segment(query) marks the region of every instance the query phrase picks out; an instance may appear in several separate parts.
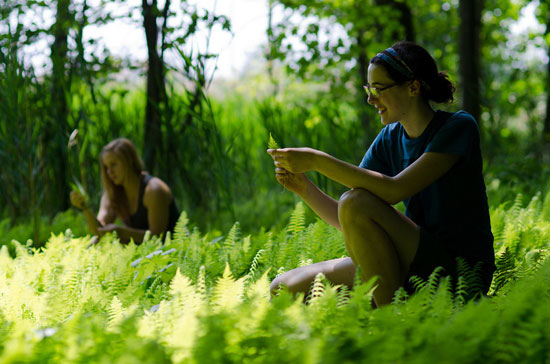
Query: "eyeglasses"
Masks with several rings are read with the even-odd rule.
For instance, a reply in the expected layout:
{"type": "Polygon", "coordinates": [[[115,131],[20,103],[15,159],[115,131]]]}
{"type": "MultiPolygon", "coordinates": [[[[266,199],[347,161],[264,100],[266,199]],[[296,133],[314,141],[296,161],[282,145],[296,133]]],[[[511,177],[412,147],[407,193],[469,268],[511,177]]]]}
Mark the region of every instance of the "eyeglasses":
{"type": "Polygon", "coordinates": [[[368,97],[372,97],[379,98],[381,92],[390,88],[399,85],[396,83],[391,85],[383,87],[374,87],[370,85],[363,86],[368,96],[368,97]]]}

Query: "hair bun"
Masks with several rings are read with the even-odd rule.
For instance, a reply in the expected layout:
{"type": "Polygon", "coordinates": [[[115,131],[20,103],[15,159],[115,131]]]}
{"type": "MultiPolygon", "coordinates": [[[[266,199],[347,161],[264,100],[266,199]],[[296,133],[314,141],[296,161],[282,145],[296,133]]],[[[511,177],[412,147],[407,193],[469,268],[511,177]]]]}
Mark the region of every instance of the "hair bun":
{"type": "Polygon", "coordinates": [[[432,100],[437,103],[441,103],[450,102],[454,101],[453,93],[455,92],[455,88],[450,80],[448,74],[444,71],[440,71],[437,75],[434,80],[429,83],[429,90],[426,95],[428,99],[432,100]]]}

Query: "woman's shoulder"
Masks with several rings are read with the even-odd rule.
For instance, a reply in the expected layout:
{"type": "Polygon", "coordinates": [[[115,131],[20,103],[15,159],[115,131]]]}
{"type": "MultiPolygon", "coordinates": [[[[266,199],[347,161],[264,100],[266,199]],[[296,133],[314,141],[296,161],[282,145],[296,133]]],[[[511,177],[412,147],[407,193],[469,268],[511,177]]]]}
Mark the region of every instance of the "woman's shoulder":
{"type": "Polygon", "coordinates": [[[463,130],[468,130],[472,132],[479,129],[478,124],[475,118],[468,112],[463,110],[460,110],[456,112],[452,112],[438,111],[441,116],[443,120],[441,130],[447,130],[451,129],[456,130],[458,129],[463,130]]]}
{"type": "Polygon", "coordinates": [[[143,198],[144,200],[144,204],[147,200],[154,199],[172,199],[172,193],[170,188],[164,181],[157,177],[149,175],[148,181],[145,189],[143,198]]]}
{"type": "Polygon", "coordinates": [[[445,115],[447,115],[447,121],[450,122],[459,123],[472,124],[476,124],[477,126],[477,122],[473,115],[468,112],[464,110],[460,110],[455,112],[451,112],[439,111],[439,112],[445,115]]]}

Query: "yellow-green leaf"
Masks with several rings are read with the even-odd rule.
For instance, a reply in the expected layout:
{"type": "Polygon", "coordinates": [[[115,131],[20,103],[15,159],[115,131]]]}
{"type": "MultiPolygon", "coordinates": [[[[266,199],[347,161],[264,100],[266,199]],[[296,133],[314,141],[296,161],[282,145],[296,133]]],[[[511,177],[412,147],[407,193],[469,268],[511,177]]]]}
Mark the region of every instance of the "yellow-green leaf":
{"type": "Polygon", "coordinates": [[[272,136],[270,132],[269,136],[268,147],[268,149],[278,149],[280,148],[278,144],[272,136]]]}

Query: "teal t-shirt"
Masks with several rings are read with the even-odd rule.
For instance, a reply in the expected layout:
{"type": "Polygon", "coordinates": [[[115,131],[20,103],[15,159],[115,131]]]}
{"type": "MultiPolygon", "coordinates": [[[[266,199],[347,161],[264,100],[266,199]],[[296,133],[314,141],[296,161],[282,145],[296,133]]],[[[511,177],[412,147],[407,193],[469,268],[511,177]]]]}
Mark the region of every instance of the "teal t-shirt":
{"type": "Polygon", "coordinates": [[[460,256],[473,263],[480,261],[494,265],[494,252],[488,205],[484,180],[482,173],[482,162],[479,131],[476,121],[470,114],[464,111],[453,113],[437,111],[433,119],[419,138],[409,138],[401,124],[397,122],[386,126],[379,134],[364,156],[360,167],[379,172],[388,176],[395,176],[414,162],[425,152],[429,152],[460,155],[459,160],[449,171],[432,184],[413,196],[403,201],[406,207],[405,215],[439,241],[454,256],[460,256]]]}

